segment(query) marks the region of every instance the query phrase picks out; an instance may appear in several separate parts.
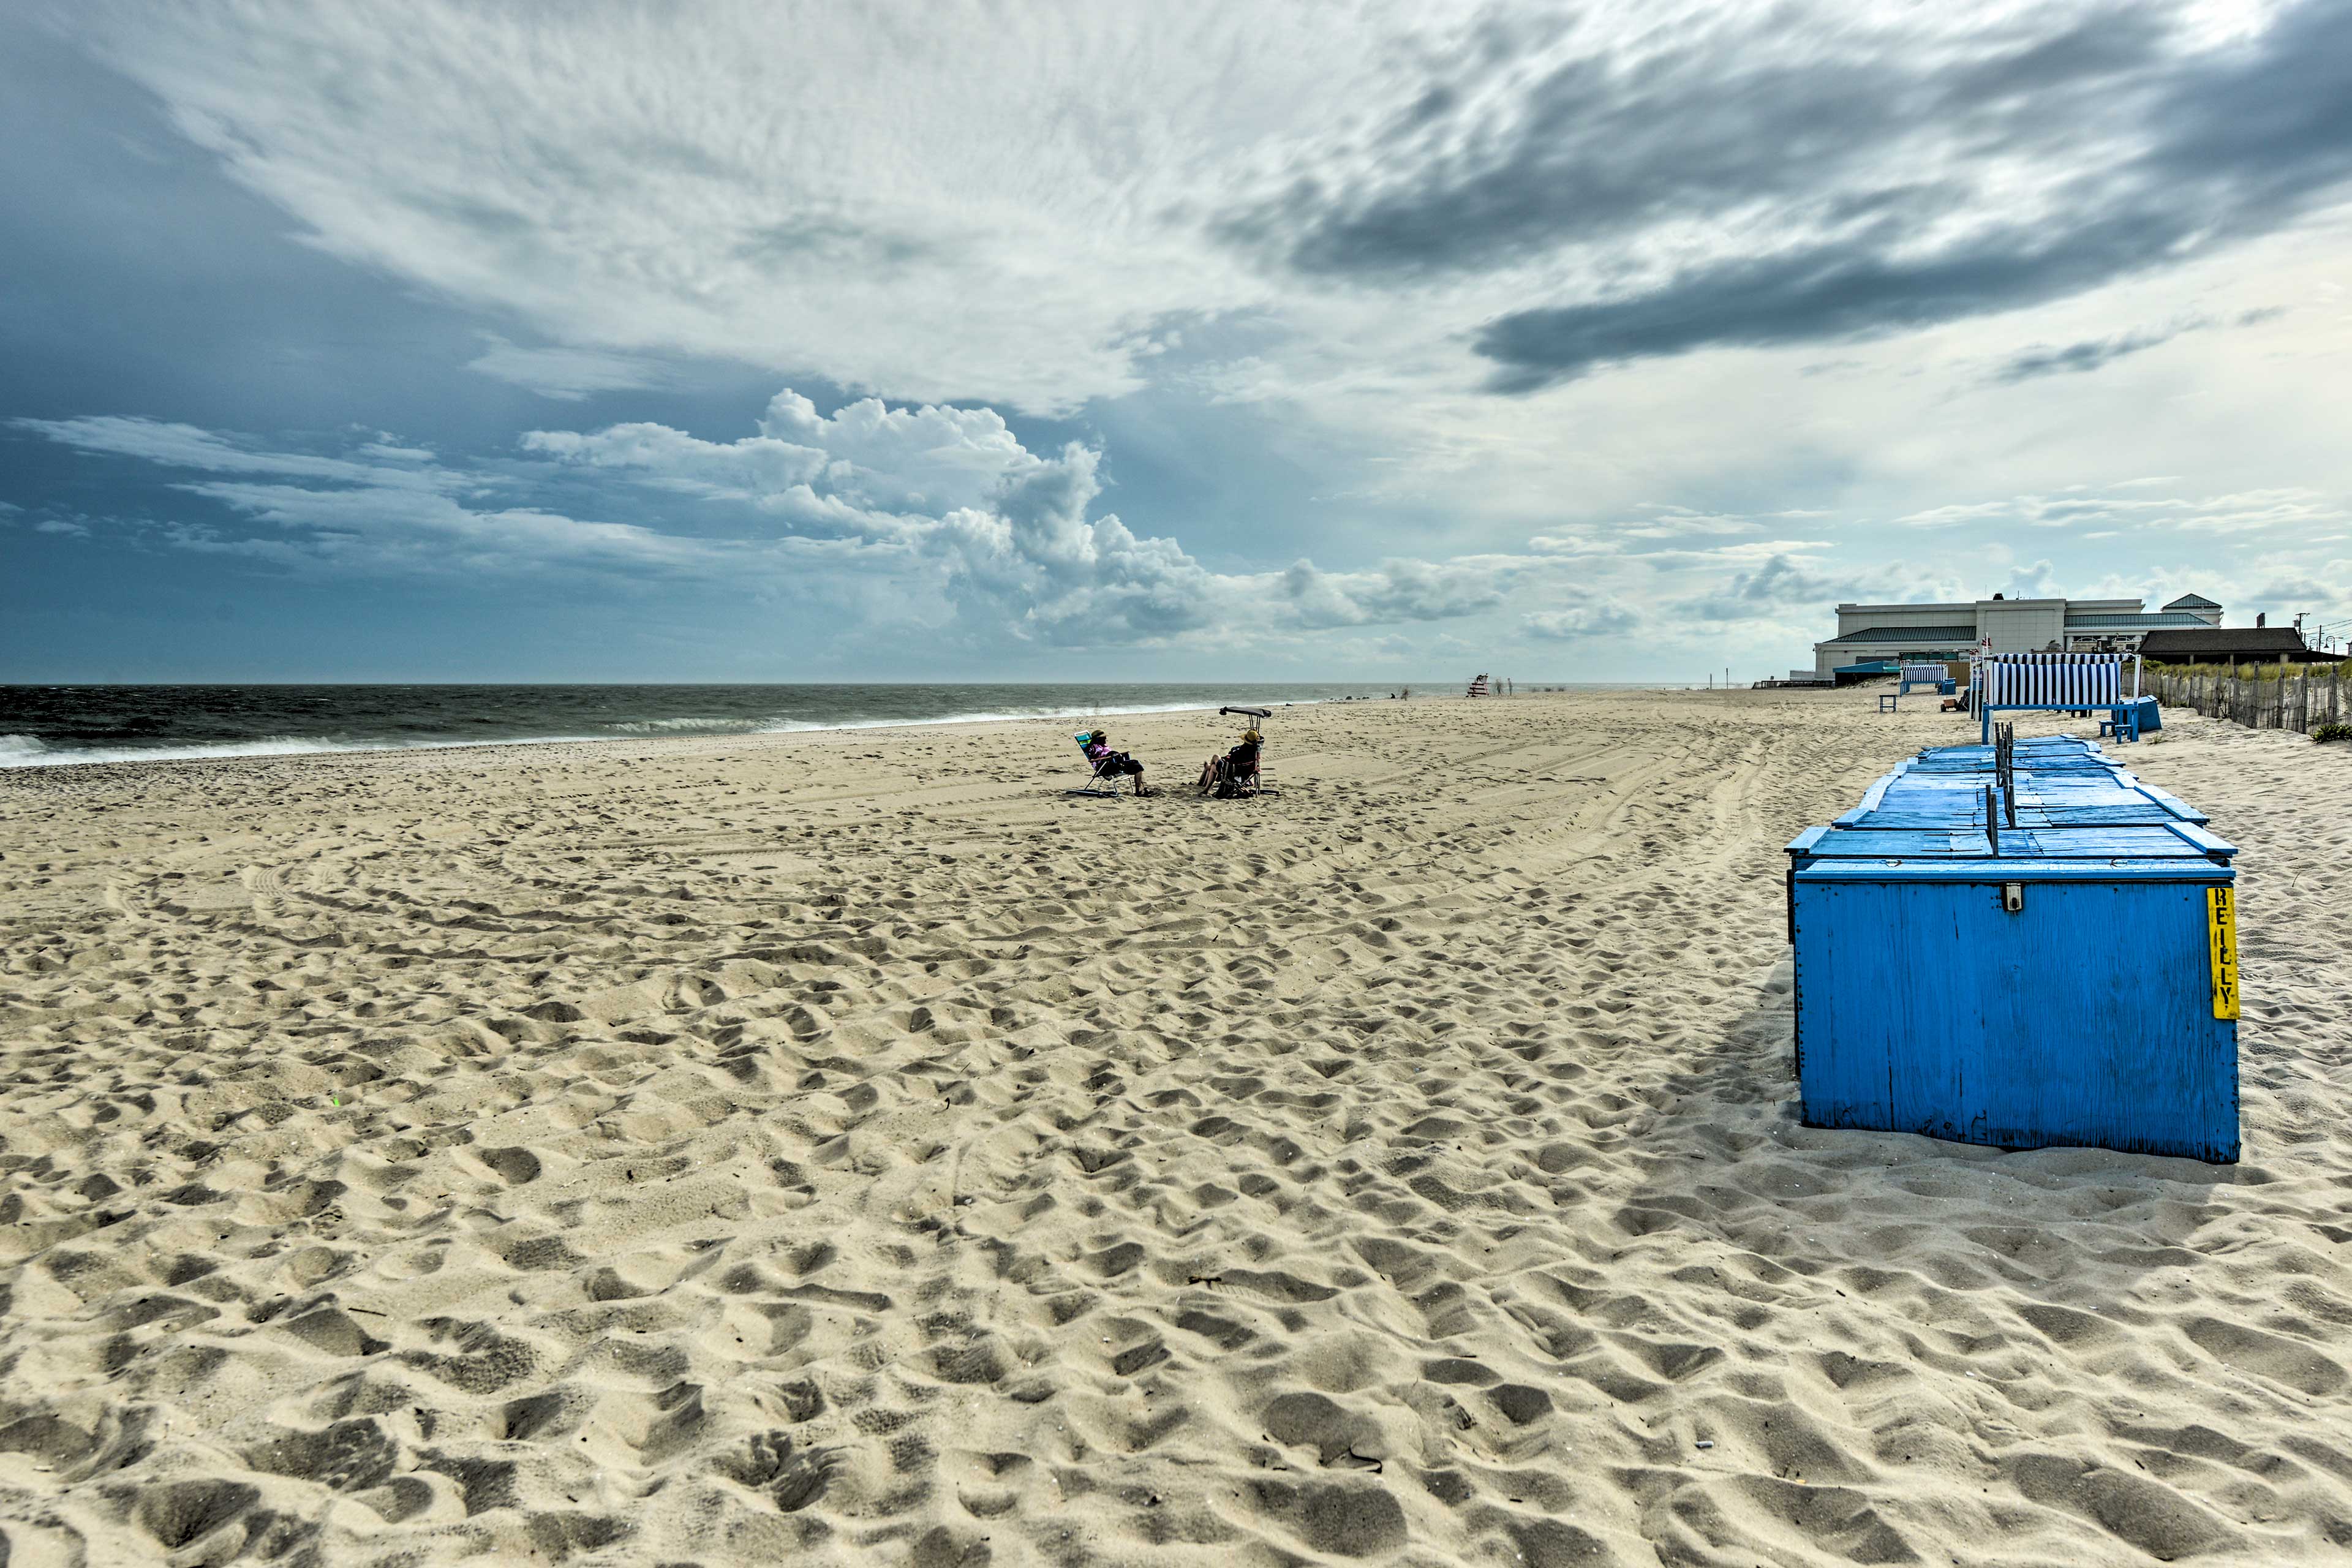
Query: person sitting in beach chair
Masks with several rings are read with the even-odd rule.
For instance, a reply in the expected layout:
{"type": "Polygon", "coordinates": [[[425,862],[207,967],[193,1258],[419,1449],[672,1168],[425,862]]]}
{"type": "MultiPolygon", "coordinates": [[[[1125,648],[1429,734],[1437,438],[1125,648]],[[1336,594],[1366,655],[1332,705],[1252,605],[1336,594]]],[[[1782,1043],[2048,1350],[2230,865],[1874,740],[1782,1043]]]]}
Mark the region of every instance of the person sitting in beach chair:
{"type": "Polygon", "coordinates": [[[1203,764],[1198,783],[1202,794],[1213,792],[1218,798],[1230,798],[1257,791],[1263,735],[1255,726],[1244,731],[1240,742],[1222,754],[1211,756],[1203,764]]]}
{"type": "Polygon", "coordinates": [[[1115,795],[1117,780],[1124,776],[1133,776],[1135,795],[1139,797],[1147,793],[1144,784],[1142,764],[1127,753],[1111,750],[1106,730],[1096,729],[1087,734],[1081,742],[1082,749],[1088,759],[1097,781],[1108,784],[1115,795]]]}

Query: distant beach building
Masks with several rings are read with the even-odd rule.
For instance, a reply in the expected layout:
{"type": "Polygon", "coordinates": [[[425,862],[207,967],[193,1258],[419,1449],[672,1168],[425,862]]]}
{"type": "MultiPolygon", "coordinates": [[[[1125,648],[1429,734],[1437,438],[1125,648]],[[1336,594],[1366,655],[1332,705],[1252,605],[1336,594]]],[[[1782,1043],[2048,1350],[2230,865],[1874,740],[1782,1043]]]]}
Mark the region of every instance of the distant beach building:
{"type": "Polygon", "coordinates": [[[2151,632],[2217,626],[2221,619],[2222,606],[2192,593],[2151,613],[2141,599],[2011,598],[2000,595],[1969,603],[1839,605],[1837,635],[1815,645],[1817,679],[1835,679],[1840,670],[1883,664],[1890,675],[1898,663],[1966,659],[1987,638],[1994,652],[2083,651],[2133,653],[2151,632]]]}
{"type": "Polygon", "coordinates": [[[2308,647],[2300,631],[2293,626],[2257,627],[2215,627],[2149,633],[2140,650],[2147,658],[2172,664],[2320,663],[2336,661],[2336,655],[2308,647]]]}
{"type": "Polygon", "coordinates": [[[2184,613],[2196,616],[2208,626],[2220,626],[2222,617],[2222,606],[2198,595],[2189,594],[2178,598],[2163,606],[2163,613],[2184,613]]]}

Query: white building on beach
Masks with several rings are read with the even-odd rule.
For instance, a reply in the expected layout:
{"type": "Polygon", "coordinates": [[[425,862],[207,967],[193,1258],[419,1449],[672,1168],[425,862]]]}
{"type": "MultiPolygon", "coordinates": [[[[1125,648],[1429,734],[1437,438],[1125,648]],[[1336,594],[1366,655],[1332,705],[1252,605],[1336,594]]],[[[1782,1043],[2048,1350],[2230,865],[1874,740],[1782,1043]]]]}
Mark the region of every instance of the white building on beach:
{"type": "Polygon", "coordinates": [[[2074,651],[2133,652],[2149,631],[2220,626],[2223,607],[2192,593],[2150,613],[2142,599],[1992,598],[1953,604],[1838,605],[1838,634],[1815,645],[1817,677],[1833,678],[1840,668],[1887,661],[1965,659],[1988,637],[1994,652],[2074,651]]]}

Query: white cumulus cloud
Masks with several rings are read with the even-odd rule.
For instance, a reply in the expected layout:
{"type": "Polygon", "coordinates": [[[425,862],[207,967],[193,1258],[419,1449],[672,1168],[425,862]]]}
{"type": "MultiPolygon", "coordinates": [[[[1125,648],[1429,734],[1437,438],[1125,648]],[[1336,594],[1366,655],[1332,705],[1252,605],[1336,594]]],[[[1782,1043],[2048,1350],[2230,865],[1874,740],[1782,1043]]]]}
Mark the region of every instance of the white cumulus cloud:
{"type": "Polygon", "coordinates": [[[1518,576],[1549,564],[1538,557],[1391,558],[1360,569],[1325,572],[1304,559],[1280,571],[1212,572],[1172,538],[1139,535],[1114,513],[1099,510],[1101,451],[1076,442],[1046,453],[1029,450],[995,410],[857,400],[827,416],[789,388],[771,400],[753,434],[721,443],[648,421],[526,433],[523,465],[458,464],[377,433],[336,453],[293,450],[233,434],[131,416],[16,421],[17,426],[92,455],[134,459],[178,473],[173,488],[273,531],[238,535],[215,523],[172,519],[162,536],[182,549],[247,555],[293,568],[485,572],[583,571],[786,589],[822,602],[938,626],[951,619],[982,637],[1078,647],[1204,636],[1282,638],[1342,628],[1458,620],[1496,608],[1518,576]],[[604,512],[646,521],[582,518],[530,500],[535,487],[585,479],[604,512]]]}

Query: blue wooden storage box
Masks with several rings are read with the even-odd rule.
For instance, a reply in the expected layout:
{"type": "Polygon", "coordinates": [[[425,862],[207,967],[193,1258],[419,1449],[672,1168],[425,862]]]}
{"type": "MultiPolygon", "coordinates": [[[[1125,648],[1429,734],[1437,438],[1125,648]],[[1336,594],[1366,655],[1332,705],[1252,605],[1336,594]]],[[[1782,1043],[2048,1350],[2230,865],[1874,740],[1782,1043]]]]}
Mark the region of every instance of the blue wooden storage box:
{"type": "Polygon", "coordinates": [[[2076,1143],[2231,1163],[2239,1157],[2233,848],[2178,801],[2118,774],[2103,780],[2073,808],[2048,805],[2060,782],[2036,771],[2021,747],[2015,761],[2016,821],[1984,775],[1893,773],[1834,826],[1810,828],[1789,846],[1790,931],[1795,952],[1797,1063],[1806,1124],[1900,1131],[2012,1148],[2076,1143]]]}
{"type": "MultiPolygon", "coordinates": [[[[2015,777],[2013,792],[2020,826],[2112,826],[2177,822],[2204,823],[2210,819],[2171,795],[2124,774],[2095,776],[2030,773],[2021,766],[2015,777]]],[[[1931,828],[1955,820],[1983,824],[1985,791],[1991,781],[1989,775],[1896,773],[1875,782],[1856,807],[1835,819],[1838,826],[1854,828],[1931,828]]]]}

